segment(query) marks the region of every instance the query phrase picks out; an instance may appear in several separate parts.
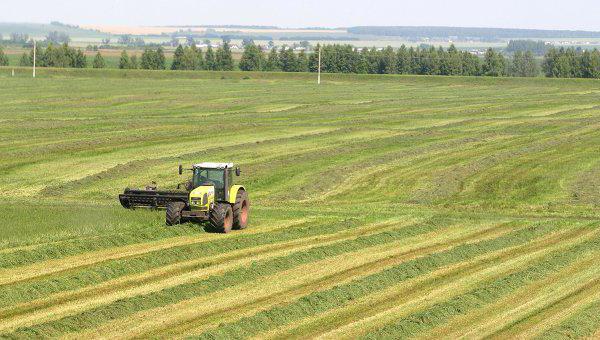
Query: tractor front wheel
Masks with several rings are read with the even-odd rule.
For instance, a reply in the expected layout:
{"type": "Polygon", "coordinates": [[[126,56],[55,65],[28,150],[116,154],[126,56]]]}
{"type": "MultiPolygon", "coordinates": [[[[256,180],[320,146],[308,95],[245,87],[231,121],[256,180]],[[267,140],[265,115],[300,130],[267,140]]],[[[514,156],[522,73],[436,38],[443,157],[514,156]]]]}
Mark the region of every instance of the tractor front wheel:
{"type": "Polygon", "coordinates": [[[233,224],[233,211],[231,205],[227,203],[217,203],[211,212],[209,217],[211,225],[218,231],[224,233],[228,233],[232,230],[233,224]]]}
{"type": "Polygon", "coordinates": [[[167,204],[166,217],[166,223],[169,227],[170,226],[181,224],[182,220],[182,212],[185,207],[185,203],[179,202],[171,202],[167,204]]]}

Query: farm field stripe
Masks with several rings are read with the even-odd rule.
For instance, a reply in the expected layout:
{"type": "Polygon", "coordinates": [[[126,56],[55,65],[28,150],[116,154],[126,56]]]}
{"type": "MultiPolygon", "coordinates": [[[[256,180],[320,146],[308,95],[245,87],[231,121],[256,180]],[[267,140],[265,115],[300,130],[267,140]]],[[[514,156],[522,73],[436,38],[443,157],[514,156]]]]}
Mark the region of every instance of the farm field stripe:
{"type": "MultiPolygon", "coordinates": [[[[174,238],[164,239],[157,241],[137,244],[91,252],[84,253],[80,255],[40,262],[30,265],[15,268],[0,270],[0,286],[29,280],[83,267],[90,266],[101,262],[132,257],[161,250],[194,244],[203,243],[221,239],[226,236],[218,234],[208,234],[204,233],[200,235],[193,235],[174,238]]],[[[305,220],[296,220],[285,224],[262,228],[258,228],[245,232],[243,235],[258,234],[288,227],[295,224],[300,224],[305,222],[305,220]]]]}
{"type": "MultiPolygon", "coordinates": [[[[305,282],[295,289],[306,290],[305,283],[309,278],[306,273],[311,272],[313,277],[313,283],[316,287],[325,282],[331,282],[328,284],[335,284],[343,277],[350,278],[365,270],[379,270],[368,262],[366,268],[358,267],[352,271],[352,267],[358,266],[352,259],[341,255],[336,257],[337,262],[350,266],[350,271],[336,270],[341,272],[336,275],[327,275],[327,270],[315,265],[314,261],[287,271],[278,271],[272,275],[260,275],[256,277],[256,281],[250,281],[255,290],[249,290],[248,286],[239,286],[217,291],[211,294],[188,299],[181,302],[163,307],[142,311],[135,316],[102,326],[88,333],[74,335],[75,337],[86,336],[94,336],[94,334],[110,334],[117,329],[131,329],[131,336],[140,335],[134,332],[145,332],[144,327],[140,327],[141,323],[151,328],[169,321],[175,326],[181,324],[185,325],[191,319],[202,318],[197,314],[215,312],[214,303],[222,305],[225,310],[232,308],[224,303],[223,297],[234,300],[230,303],[244,304],[245,300],[239,300],[239,294],[248,294],[248,303],[252,304],[258,300],[267,298],[267,302],[277,303],[283,296],[275,291],[287,290],[294,291],[294,285],[296,281],[305,282]],[[208,303],[212,306],[205,311],[197,308],[199,303],[208,303]],[[275,277],[279,278],[275,287],[266,288],[267,283],[271,282],[275,277]],[[317,276],[313,271],[324,272],[322,277],[317,276]],[[235,295],[231,296],[223,293],[231,291],[235,295]],[[260,291],[263,296],[256,296],[260,291]],[[287,280],[281,283],[281,278],[287,280]],[[287,277],[285,273],[293,276],[287,277]],[[157,324],[150,320],[156,320],[157,324]]],[[[483,238],[489,234],[500,233],[493,225],[483,232],[477,231],[456,241],[458,243],[471,239],[483,238]]],[[[392,251],[400,253],[398,261],[402,261],[402,257],[415,257],[428,252],[435,246],[435,240],[431,240],[434,245],[402,255],[402,249],[392,251]]],[[[324,261],[336,265],[336,261],[331,262],[330,257],[320,257],[324,261]]],[[[438,247],[444,247],[441,243],[438,247]]]]}
{"type": "MultiPolygon", "coordinates": [[[[219,256],[179,263],[140,274],[106,282],[100,285],[94,286],[77,291],[57,294],[47,298],[7,308],[0,309],[0,332],[37,323],[58,319],[68,314],[110,303],[122,298],[154,292],[167,288],[199,280],[209,276],[221,274],[229,269],[250,264],[252,262],[280,256],[285,256],[293,252],[330,244],[348,239],[369,235],[400,227],[409,227],[416,224],[418,220],[413,221],[405,220],[401,222],[394,220],[368,225],[363,228],[359,228],[325,236],[314,236],[297,240],[244,249],[219,256]]],[[[433,232],[425,236],[433,236],[433,232]]]]}
{"type": "Polygon", "coordinates": [[[596,339],[600,338],[600,300],[593,301],[590,301],[587,306],[574,313],[561,323],[552,327],[536,338],[539,339],[553,339],[576,338],[587,338],[596,339]]]}
{"type": "MultiPolygon", "coordinates": [[[[540,294],[546,292],[548,287],[552,287],[565,278],[570,281],[584,265],[581,264],[577,267],[569,267],[567,274],[553,275],[520,288],[518,292],[505,297],[496,302],[474,311],[470,312],[451,321],[446,325],[435,329],[427,334],[432,337],[446,336],[454,338],[465,335],[465,329],[471,329],[470,334],[482,335],[490,332],[495,328],[499,328],[519,316],[519,310],[521,314],[535,307],[534,303],[545,303],[552,300],[561,294],[560,290],[555,290],[543,297],[544,301],[540,301],[540,294]],[[508,311],[498,315],[498,311],[508,311]],[[523,311],[527,306],[528,310],[523,311]]],[[[537,333],[541,332],[550,325],[561,321],[564,313],[571,313],[589,299],[600,298],[597,292],[578,290],[577,293],[586,293],[595,296],[586,298],[575,294],[550,305],[550,309],[559,308],[553,316],[529,326],[529,333],[533,333],[535,328],[537,333]]],[[[593,258],[583,263],[589,265],[593,258]]],[[[573,287],[567,287],[567,291],[573,287]]]]}
{"type": "MultiPolygon", "coordinates": [[[[507,263],[512,263],[515,267],[508,267],[505,271],[496,273],[498,275],[484,277],[480,280],[478,276],[475,281],[464,283],[462,277],[458,283],[460,288],[445,294],[443,290],[447,291],[453,284],[448,287],[443,287],[442,292],[438,295],[436,291],[426,297],[418,298],[410,302],[408,309],[403,305],[397,307],[389,311],[389,316],[386,320],[385,316],[378,315],[371,317],[373,323],[369,325],[355,325],[353,329],[348,329],[341,337],[337,330],[324,338],[338,337],[345,338],[353,337],[352,330],[356,334],[374,330],[377,337],[384,332],[377,332],[378,329],[385,329],[389,324],[393,324],[399,320],[403,320],[413,314],[420,315],[423,310],[427,311],[439,305],[443,305],[448,300],[456,299],[463,295],[468,291],[473,289],[485,281],[496,280],[503,277],[514,274],[517,270],[521,270],[526,266],[531,264],[534,261],[529,261],[518,265],[514,265],[515,259],[510,259],[507,263]],[[427,303],[423,304],[421,299],[425,299],[427,303]]],[[[531,260],[536,260],[547,254],[549,251],[541,251],[531,260]]],[[[478,336],[485,334],[486,330],[482,332],[474,332],[466,337],[478,336]]],[[[479,324],[470,324],[472,327],[463,328],[463,330],[473,330],[472,326],[482,330],[479,324]]],[[[560,274],[567,275],[572,272],[569,268],[560,274]]],[[[441,337],[453,338],[448,334],[444,334],[441,337]]],[[[461,337],[465,334],[455,334],[456,338],[461,337]]],[[[551,248],[550,251],[556,251],[556,248],[551,248]]],[[[411,327],[408,323],[406,327],[411,327]]],[[[500,266],[505,267],[504,263],[500,266]]]]}
{"type": "MultiPolygon", "coordinates": [[[[577,291],[572,293],[568,296],[552,305],[542,312],[545,317],[540,321],[532,324],[528,321],[530,324],[528,328],[522,332],[520,332],[520,336],[526,336],[530,338],[536,338],[552,327],[562,322],[586,307],[592,301],[600,301],[600,283],[596,279],[593,287],[587,285],[578,289],[577,291]],[[588,293],[587,288],[595,290],[595,293],[589,292],[588,293]]],[[[535,320],[540,318],[537,316],[531,316],[530,319],[535,320]]]]}
{"type": "MultiPolygon", "coordinates": [[[[406,275],[415,277],[429,272],[438,262],[436,261],[451,260],[452,255],[459,256],[470,250],[481,250],[481,247],[499,247],[512,241],[517,243],[521,236],[532,233],[532,229],[526,228],[489,238],[482,237],[462,242],[445,243],[446,247],[422,253],[410,259],[403,259],[394,263],[390,263],[383,267],[376,268],[365,275],[356,276],[351,280],[342,285],[338,283],[327,289],[323,290],[324,287],[319,287],[311,292],[304,296],[297,296],[299,305],[292,311],[296,313],[300,310],[311,315],[316,312],[313,308],[319,308],[321,303],[330,303],[334,300],[328,295],[344,296],[344,302],[352,293],[343,291],[347,289],[351,290],[366,282],[374,286],[366,290],[360,289],[354,294],[365,294],[369,291],[376,290],[380,286],[384,287],[393,284],[402,278],[395,278],[392,282],[390,274],[399,271],[406,275]]],[[[233,335],[227,331],[219,334],[218,329],[216,333],[208,332],[208,337],[226,337],[233,335]]],[[[284,311],[278,312],[274,315],[287,315],[286,319],[290,318],[289,314],[284,311]]],[[[545,232],[537,230],[534,234],[539,233],[543,234],[545,232]]],[[[273,320],[267,323],[272,324],[273,320]]]]}
{"type": "MultiPolygon", "coordinates": [[[[562,240],[567,244],[573,239],[581,239],[581,237],[589,237],[590,231],[575,230],[561,231],[544,236],[529,243],[503,249],[477,257],[471,260],[438,270],[419,278],[410,280],[390,287],[382,291],[354,300],[342,307],[330,309],[321,314],[315,315],[303,320],[259,336],[273,338],[289,338],[312,337],[349,323],[362,317],[366,318],[376,313],[392,309],[399,304],[395,301],[403,300],[418,301],[424,297],[420,295],[424,291],[430,292],[435,286],[442,286],[448,284],[456,285],[455,280],[463,280],[463,276],[481,272],[491,268],[495,270],[494,264],[505,261],[512,261],[512,258],[517,256],[529,261],[546,253],[553,249],[566,246],[557,243],[562,240]]],[[[429,303],[433,293],[428,293],[427,298],[429,303]]],[[[288,317],[285,322],[292,322],[288,317]]],[[[462,289],[461,285],[456,289],[462,289]]]]}
{"type": "Polygon", "coordinates": [[[580,265],[577,272],[556,279],[538,291],[533,299],[527,299],[511,310],[510,315],[502,314],[506,318],[500,318],[500,322],[480,333],[486,335],[493,339],[512,337],[526,337],[531,338],[541,331],[535,328],[541,328],[545,322],[552,322],[552,316],[557,316],[560,321],[560,312],[570,307],[575,308],[578,302],[593,300],[600,295],[600,270],[597,265],[600,256],[596,256],[586,263],[580,265]]]}
{"type": "MultiPolygon", "coordinates": [[[[208,315],[203,315],[184,322],[159,333],[159,336],[171,336],[175,334],[186,334],[206,328],[209,324],[214,325],[221,323],[232,317],[254,314],[257,309],[262,310],[270,308],[275,305],[286,302],[290,302],[300,297],[320,289],[326,289],[332,286],[342,284],[380,271],[384,268],[395,265],[425,254],[449,248],[453,245],[472,241],[472,237],[456,242],[455,237],[465,233],[456,234],[450,232],[443,237],[451,236],[447,243],[442,243],[443,239],[429,238],[424,238],[423,243],[409,240],[402,240],[395,243],[366,249],[361,251],[369,254],[355,255],[355,259],[349,262],[341,256],[307,265],[304,271],[312,274],[315,266],[334,268],[329,270],[326,275],[316,281],[297,285],[285,290],[285,294],[269,295],[256,301],[250,301],[234,307],[228,307],[218,312],[212,312],[208,315]],[[197,325],[200,319],[204,324],[200,329],[197,325]],[[415,246],[420,246],[416,249],[410,249],[415,246]],[[350,266],[346,269],[343,265],[350,266]]],[[[492,238],[507,233],[498,231],[486,234],[485,238],[492,238]]],[[[478,233],[477,240],[481,240],[481,233],[478,233]]]]}
{"type": "Polygon", "coordinates": [[[544,227],[536,226],[514,231],[500,237],[476,242],[457,245],[447,250],[416,258],[382,270],[371,275],[356,279],[343,285],[338,285],[327,290],[315,291],[297,300],[288,310],[284,308],[276,308],[271,314],[267,311],[259,313],[256,319],[257,323],[245,323],[249,319],[244,319],[230,329],[226,327],[206,332],[200,336],[206,338],[240,336],[247,336],[256,332],[269,330],[266,326],[279,322],[285,323],[289,320],[306,318],[329,309],[341,306],[362,297],[398,284],[430,273],[437,270],[498,250],[526,243],[557,229],[553,227],[544,227]]]}
{"type": "Polygon", "coordinates": [[[379,328],[365,335],[366,338],[377,338],[392,333],[401,336],[415,336],[436,327],[453,318],[483,307],[527,284],[543,279],[559,271],[568,272],[569,266],[593,256],[600,245],[600,238],[596,237],[573,246],[565,250],[553,252],[534,265],[523,270],[484,284],[473,290],[404,317],[379,328]]]}
{"type": "MultiPolygon", "coordinates": [[[[428,221],[428,224],[392,229],[370,235],[353,238],[330,245],[320,246],[303,251],[298,251],[286,256],[259,262],[254,262],[251,266],[234,269],[221,275],[212,276],[206,279],[176,286],[153,293],[121,299],[114,303],[89,310],[54,321],[18,329],[16,332],[24,333],[39,332],[46,330],[44,334],[50,332],[56,335],[61,334],[61,329],[74,320],[82,327],[90,328],[101,323],[103,319],[110,320],[115,319],[117,315],[126,316],[142,310],[176,303],[187,298],[221,290],[223,286],[235,285],[249,278],[258,278],[306,263],[312,260],[317,260],[331,254],[338,254],[367,247],[376,244],[388,243],[392,241],[426,233],[434,231],[442,227],[428,221]]],[[[471,226],[466,229],[476,227],[471,226]]]]}
{"type": "MultiPolygon", "coordinates": [[[[211,242],[169,249],[132,258],[111,261],[88,268],[61,273],[61,275],[46,277],[40,280],[20,283],[16,285],[6,286],[0,289],[0,305],[5,307],[49,296],[51,294],[87,287],[121,277],[138,273],[177,263],[219,255],[224,253],[257,246],[283,242],[306,237],[320,235],[332,235],[339,232],[352,230],[364,226],[355,219],[332,221],[334,220],[321,219],[319,223],[301,224],[296,227],[280,230],[268,233],[230,238],[225,238],[211,242]]],[[[443,218],[429,217],[426,223],[415,229],[420,231],[437,229],[447,221],[443,218]]]]}

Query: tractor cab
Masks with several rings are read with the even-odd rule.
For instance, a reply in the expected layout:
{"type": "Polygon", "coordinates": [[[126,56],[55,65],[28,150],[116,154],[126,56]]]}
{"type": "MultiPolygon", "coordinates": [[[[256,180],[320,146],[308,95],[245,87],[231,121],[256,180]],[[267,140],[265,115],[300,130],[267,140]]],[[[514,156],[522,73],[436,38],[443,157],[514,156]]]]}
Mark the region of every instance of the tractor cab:
{"type": "MultiPolygon", "coordinates": [[[[239,177],[240,173],[239,167],[234,169],[233,163],[210,163],[206,162],[193,165],[192,169],[193,175],[191,181],[191,187],[192,191],[200,187],[214,187],[216,201],[229,201],[228,193],[230,188],[234,185],[234,174],[239,177]]],[[[183,169],[180,167],[180,174],[182,174],[183,169]]]]}

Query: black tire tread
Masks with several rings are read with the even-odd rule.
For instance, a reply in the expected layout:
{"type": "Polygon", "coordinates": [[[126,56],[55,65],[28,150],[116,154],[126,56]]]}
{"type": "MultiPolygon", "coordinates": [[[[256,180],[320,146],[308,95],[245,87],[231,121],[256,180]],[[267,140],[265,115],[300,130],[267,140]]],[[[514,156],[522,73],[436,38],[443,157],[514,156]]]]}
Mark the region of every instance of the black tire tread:
{"type": "Polygon", "coordinates": [[[181,202],[171,202],[167,204],[166,217],[166,223],[169,227],[170,226],[181,224],[182,219],[181,217],[181,213],[185,207],[185,203],[181,202]]]}
{"type": "Polygon", "coordinates": [[[237,192],[235,204],[233,206],[233,227],[236,229],[244,229],[248,226],[241,226],[240,223],[240,217],[242,205],[244,199],[247,203],[248,210],[250,208],[250,204],[247,192],[244,190],[240,190],[237,192]]]}
{"type": "Polygon", "coordinates": [[[209,218],[210,223],[214,229],[220,232],[225,232],[224,228],[224,224],[227,212],[231,205],[227,203],[217,203],[214,207],[210,213],[209,218]]]}

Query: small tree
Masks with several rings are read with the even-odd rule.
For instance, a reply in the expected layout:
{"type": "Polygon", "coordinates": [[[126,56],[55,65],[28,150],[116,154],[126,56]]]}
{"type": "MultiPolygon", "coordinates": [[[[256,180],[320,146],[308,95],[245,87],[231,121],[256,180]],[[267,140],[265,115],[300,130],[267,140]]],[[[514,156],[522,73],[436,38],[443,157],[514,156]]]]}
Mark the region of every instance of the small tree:
{"type": "Polygon", "coordinates": [[[281,49],[281,50],[279,54],[279,63],[281,67],[281,70],[285,72],[295,72],[297,68],[296,62],[296,57],[292,48],[287,49],[284,45],[281,49]]]}
{"type": "Polygon", "coordinates": [[[106,65],[105,61],[100,52],[97,52],[92,64],[93,68],[98,69],[105,68],[106,66],[106,65]]]}
{"type": "Polygon", "coordinates": [[[130,59],[126,51],[127,50],[123,50],[120,57],[119,66],[120,69],[129,69],[130,67],[130,59]]]}
{"type": "Polygon", "coordinates": [[[279,56],[276,49],[274,47],[269,53],[264,69],[266,71],[279,71],[281,70],[281,66],[279,58],[279,56]]]}
{"type": "Polygon", "coordinates": [[[380,63],[380,73],[387,74],[392,74],[397,73],[397,58],[396,54],[391,46],[389,46],[382,52],[382,57],[380,63]]]}
{"type": "Polygon", "coordinates": [[[222,47],[217,50],[216,57],[216,63],[219,70],[228,71],[233,70],[234,66],[233,59],[228,40],[224,40],[222,47]]]}
{"type": "Polygon", "coordinates": [[[504,75],[506,66],[506,62],[504,57],[500,54],[496,52],[491,48],[489,48],[486,53],[484,60],[483,71],[484,75],[488,76],[499,77],[504,75]]]}
{"type": "Polygon", "coordinates": [[[480,76],[482,71],[481,70],[482,68],[481,63],[481,59],[477,56],[465,51],[461,54],[462,66],[462,75],[467,76],[480,76]]]}
{"type": "Polygon", "coordinates": [[[205,68],[212,71],[217,70],[217,66],[215,58],[215,55],[212,48],[209,43],[205,57],[205,68]]]}
{"type": "Polygon", "coordinates": [[[205,69],[205,62],[203,54],[201,49],[197,49],[196,45],[194,45],[190,48],[193,49],[195,52],[197,61],[196,66],[197,64],[196,70],[201,70],[205,69]]]}
{"type": "Polygon", "coordinates": [[[132,57],[131,55],[129,67],[131,69],[137,69],[139,68],[139,64],[137,55],[133,55],[132,57]]]}
{"type": "Polygon", "coordinates": [[[297,71],[300,72],[307,72],[309,71],[308,64],[309,63],[308,58],[304,50],[303,50],[298,54],[297,61],[297,71]]]}
{"type": "Polygon", "coordinates": [[[3,50],[2,46],[0,46],[0,66],[8,66],[9,63],[8,58],[5,54],[3,50]]]}
{"type": "Polygon", "coordinates": [[[156,59],[155,63],[156,69],[161,70],[162,70],[166,69],[166,57],[165,59],[164,51],[162,47],[159,47],[156,52],[156,59]]]}
{"type": "Polygon", "coordinates": [[[600,53],[596,48],[591,52],[586,50],[581,57],[581,76],[585,78],[600,78],[600,53]]]}
{"type": "Polygon", "coordinates": [[[141,68],[144,69],[153,70],[151,69],[156,69],[156,53],[153,49],[146,48],[142,54],[141,59],[141,68]]]}
{"type": "Polygon", "coordinates": [[[20,66],[28,67],[33,65],[32,61],[27,53],[24,52],[21,56],[19,63],[19,67],[20,66]]]}
{"type": "Polygon", "coordinates": [[[181,44],[179,44],[174,53],[173,61],[171,67],[172,70],[181,70],[181,64],[184,53],[184,49],[181,44]]]}
{"type": "Polygon", "coordinates": [[[87,59],[83,52],[79,49],[74,53],[73,54],[71,50],[70,53],[72,56],[71,67],[80,68],[86,68],[87,66],[87,59]]]}
{"type": "Polygon", "coordinates": [[[259,47],[258,47],[252,42],[245,45],[245,48],[239,64],[239,68],[243,71],[260,71],[264,62],[264,57],[262,52],[259,47]]]}
{"type": "Polygon", "coordinates": [[[530,51],[523,52],[521,51],[514,52],[511,70],[511,75],[518,77],[533,77],[537,76],[538,72],[538,66],[535,60],[533,53],[530,51]]]}
{"type": "Polygon", "coordinates": [[[452,44],[448,49],[447,53],[444,55],[446,59],[445,63],[446,71],[447,75],[463,75],[463,68],[462,57],[460,53],[456,47],[452,44]]]}
{"type": "Polygon", "coordinates": [[[404,44],[403,44],[397,52],[396,60],[397,62],[397,70],[399,74],[407,74],[411,73],[411,62],[409,52],[404,44]]]}
{"type": "Polygon", "coordinates": [[[198,62],[197,50],[195,48],[186,47],[182,56],[181,55],[180,64],[180,69],[183,70],[195,70],[199,69],[198,62]]]}

